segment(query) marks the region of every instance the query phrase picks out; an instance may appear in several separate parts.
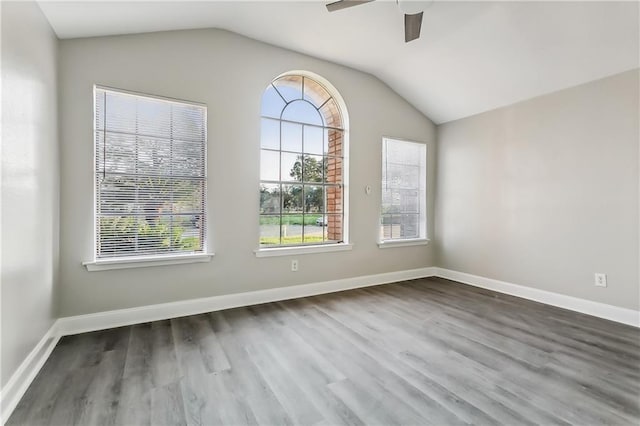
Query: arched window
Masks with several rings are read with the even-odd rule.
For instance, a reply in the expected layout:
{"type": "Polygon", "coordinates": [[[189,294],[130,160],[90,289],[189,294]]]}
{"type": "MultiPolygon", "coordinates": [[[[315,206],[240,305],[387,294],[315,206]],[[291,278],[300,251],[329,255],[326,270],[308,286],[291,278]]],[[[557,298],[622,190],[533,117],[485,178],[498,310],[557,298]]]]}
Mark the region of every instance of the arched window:
{"type": "Polygon", "coordinates": [[[319,82],[320,78],[297,73],[283,75],[275,79],[266,89],[262,98],[261,121],[260,214],[260,247],[267,247],[344,243],[346,239],[344,214],[346,209],[344,188],[346,163],[345,116],[338,94],[329,88],[329,84],[319,82]]]}

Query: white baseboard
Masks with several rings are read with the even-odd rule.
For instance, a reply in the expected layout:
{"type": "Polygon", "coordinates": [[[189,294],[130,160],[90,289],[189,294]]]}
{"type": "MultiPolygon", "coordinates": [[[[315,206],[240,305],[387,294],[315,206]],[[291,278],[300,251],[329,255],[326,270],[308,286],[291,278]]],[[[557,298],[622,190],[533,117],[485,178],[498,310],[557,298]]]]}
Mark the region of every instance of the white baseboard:
{"type": "Polygon", "coordinates": [[[56,328],[57,322],[55,322],[27,356],[7,382],[0,393],[0,424],[4,425],[10,416],[20,400],[50,355],[60,338],[56,328]]]}
{"type": "Polygon", "coordinates": [[[423,268],[356,277],[323,282],[299,285],[202,298],[126,309],[109,311],[91,314],[60,318],[57,323],[59,335],[68,335],[117,327],[146,322],[173,318],[245,306],[322,294],[419,278],[429,277],[435,274],[436,267],[423,268]]]}
{"type": "Polygon", "coordinates": [[[131,308],[70,317],[59,318],[52,326],[22,363],[3,388],[0,394],[0,424],[4,425],[31,383],[48,358],[61,336],[105,329],[214,311],[244,306],[323,294],[413,279],[434,276],[435,267],[422,268],[349,278],[323,282],[225,295],[131,308]]]}
{"type": "Polygon", "coordinates": [[[93,331],[226,309],[329,293],[413,279],[436,276],[475,286],[583,313],[634,326],[640,327],[640,312],[506,282],[436,267],[427,267],[416,269],[371,275],[307,284],[181,301],[68,317],[59,318],[31,352],[2,389],[0,401],[1,412],[0,424],[4,424],[9,417],[57,343],[61,336],[93,331]]]}
{"type": "Polygon", "coordinates": [[[556,293],[484,277],[437,267],[434,275],[443,278],[478,287],[487,289],[562,308],[625,324],[640,328],[640,311],[633,310],[556,293]]]}

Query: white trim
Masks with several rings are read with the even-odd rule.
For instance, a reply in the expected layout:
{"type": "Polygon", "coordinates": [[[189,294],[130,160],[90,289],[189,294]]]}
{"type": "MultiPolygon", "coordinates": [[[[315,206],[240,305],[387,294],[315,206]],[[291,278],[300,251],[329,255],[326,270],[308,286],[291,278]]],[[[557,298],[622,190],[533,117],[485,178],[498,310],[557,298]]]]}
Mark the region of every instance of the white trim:
{"type": "Polygon", "coordinates": [[[279,256],[298,255],[331,252],[352,250],[353,246],[352,244],[347,244],[341,243],[339,244],[331,244],[307,246],[281,247],[267,248],[261,248],[254,250],[255,256],[258,257],[270,257],[279,256]]]}
{"type": "Polygon", "coordinates": [[[123,258],[105,259],[93,261],[89,261],[81,263],[91,272],[117,269],[121,269],[147,267],[171,265],[193,263],[210,262],[215,253],[207,254],[194,254],[156,257],[134,258],[123,258]]]}
{"type": "Polygon", "coordinates": [[[49,329],[19,366],[2,389],[0,393],[0,424],[4,425],[11,415],[26,391],[50,355],[60,338],[59,333],[57,333],[57,320],[49,329]]]}
{"type": "Polygon", "coordinates": [[[640,328],[640,312],[636,311],[501,281],[437,267],[427,267],[417,269],[391,272],[322,282],[196,299],[61,318],[57,320],[20,365],[0,393],[0,425],[6,422],[31,383],[62,336],[190,315],[238,307],[323,294],[414,279],[436,276],[457,281],[466,284],[547,304],[634,326],[640,328]]]}
{"type": "Polygon", "coordinates": [[[433,276],[436,268],[423,268],[356,277],[323,282],[299,285],[195,299],[90,314],[63,318],[58,319],[58,330],[61,335],[67,335],[112,328],[134,324],[179,317],[239,307],[316,295],[407,280],[433,276]]]}
{"type": "Polygon", "coordinates": [[[394,240],[390,240],[382,241],[378,243],[378,247],[381,249],[400,247],[414,246],[427,245],[431,240],[424,238],[419,239],[414,239],[394,240]]]}
{"type": "Polygon", "coordinates": [[[196,299],[118,310],[68,317],[59,318],[18,368],[2,390],[0,402],[1,409],[0,425],[6,422],[43,365],[62,336],[106,329],[158,320],[173,318],[244,306],[323,294],[407,280],[434,276],[435,267],[423,268],[356,277],[323,282],[299,285],[196,299]]]}
{"type": "Polygon", "coordinates": [[[134,97],[145,97],[174,104],[185,104],[194,106],[207,108],[209,106],[205,103],[187,100],[165,96],[151,94],[125,89],[112,87],[110,86],[98,84],[94,84],[94,94],[96,89],[114,92],[116,93],[134,97]]]}
{"type": "Polygon", "coordinates": [[[470,274],[442,268],[436,268],[435,276],[486,289],[507,294],[542,303],[625,324],[640,328],[640,311],[615,306],[534,288],[470,274]]]}

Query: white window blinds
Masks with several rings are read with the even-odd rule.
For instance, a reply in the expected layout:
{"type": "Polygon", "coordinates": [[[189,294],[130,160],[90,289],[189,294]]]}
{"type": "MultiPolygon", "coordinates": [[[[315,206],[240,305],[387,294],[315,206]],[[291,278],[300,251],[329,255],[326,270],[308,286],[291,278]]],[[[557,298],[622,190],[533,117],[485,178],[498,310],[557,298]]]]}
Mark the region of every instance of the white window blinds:
{"type": "Polygon", "coordinates": [[[124,257],[142,257],[204,252],[205,247],[206,227],[206,106],[145,96],[95,87],[96,259],[124,257]]]}
{"type": "Polygon", "coordinates": [[[382,163],[382,208],[380,241],[426,238],[426,144],[384,138],[383,142],[382,163]]]}

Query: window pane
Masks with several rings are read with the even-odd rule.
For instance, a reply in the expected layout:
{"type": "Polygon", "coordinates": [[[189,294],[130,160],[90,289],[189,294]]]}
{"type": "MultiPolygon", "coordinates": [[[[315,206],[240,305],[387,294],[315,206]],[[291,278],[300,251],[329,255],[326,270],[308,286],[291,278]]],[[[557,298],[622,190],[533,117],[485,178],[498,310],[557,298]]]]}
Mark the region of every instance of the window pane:
{"type": "MultiPolygon", "coordinates": [[[[324,235],[323,234],[324,230],[324,226],[319,226],[315,224],[316,219],[313,217],[310,218],[314,220],[309,224],[304,224],[304,243],[322,243],[324,239],[324,235]]],[[[305,219],[305,223],[309,223],[306,221],[305,219]]]]}
{"type": "Polygon", "coordinates": [[[323,178],[326,173],[324,166],[325,164],[322,156],[318,156],[304,155],[303,174],[303,180],[306,182],[323,182],[323,178]]]}
{"type": "MultiPolygon", "coordinates": [[[[99,232],[98,237],[98,251],[101,257],[112,257],[120,255],[135,254],[137,247],[137,232],[141,222],[143,219],[133,216],[124,216],[112,216],[99,218],[98,225],[99,232]]],[[[157,244],[160,245],[160,240],[157,244]]]]}
{"type": "Polygon", "coordinates": [[[145,137],[137,137],[138,143],[137,154],[134,160],[137,167],[137,173],[147,175],[163,175],[168,176],[172,174],[173,157],[172,156],[171,142],[168,140],[156,139],[152,139],[145,137]]]}
{"type": "Polygon", "coordinates": [[[263,148],[279,150],[280,148],[280,122],[275,120],[263,118],[261,124],[261,147],[263,148]]]}
{"type": "Polygon", "coordinates": [[[400,193],[391,189],[382,189],[382,200],[383,204],[382,211],[383,214],[390,213],[398,213],[401,211],[400,206],[400,193]]]}
{"type": "Polygon", "coordinates": [[[382,194],[383,206],[383,213],[419,213],[420,209],[420,195],[419,191],[412,190],[392,189],[387,190],[383,190],[382,194]]]}
{"type": "Polygon", "coordinates": [[[281,181],[291,181],[302,182],[302,155],[299,154],[287,153],[282,152],[281,156],[282,160],[281,167],[281,181]]]}
{"type": "Polygon", "coordinates": [[[271,117],[279,119],[282,111],[286,104],[280,95],[272,85],[270,85],[265,91],[262,98],[261,115],[267,117],[271,117]]]}
{"type": "Polygon", "coordinates": [[[337,104],[324,87],[311,79],[297,75],[289,75],[277,79],[265,91],[262,101],[263,114],[261,143],[262,155],[260,197],[260,245],[322,244],[328,239],[335,242],[343,240],[343,216],[344,204],[342,183],[344,173],[342,121],[337,104]],[[278,180],[264,178],[268,176],[274,177],[273,167],[277,164],[275,159],[263,151],[278,152],[277,170],[278,180]],[[338,127],[329,129],[325,120],[338,127]],[[278,233],[274,232],[273,226],[278,226],[278,233]]]}
{"type": "Polygon", "coordinates": [[[173,248],[179,251],[191,252],[201,249],[204,233],[202,227],[202,218],[198,215],[182,215],[180,216],[173,216],[172,233],[172,240],[171,244],[173,248]]]}
{"type": "Polygon", "coordinates": [[[260,245],[280,245],[280,216],[260,215],[260,245]]]}
{"type": "Polygon", "coordinates": [[[327,240],[335,242],[342,241],[343,237],[342,233],[343,227],[343,219],[342,215],[332,214],[327,214],[327,240]]]}
{"type": "Polygon", "coordinates": [[[302,232],[303,228],[301,220],[302,215],[283,215],[282,218],[281,232],[282,238],[282,244],[299,244],[303,242],[302,236],[302,232]]]}
{"type": "Polygon", "coordinates": [[[204,203],[204,196],[205,184],[202,180],[179,179],[173,179],[171,185],[172,193],[170,201],[171,209],[171,213],[176,213],[196,215],[202,211],[204,203]]]}
{"type": "Polygon", "coordinates": [[[281,204],[280,191],[280,184],[261,184],[260,191],[260,214],[270,214],[279,213],[281,204]]]}
{"type": "Polygon", "coordinates": [[[390,215],[383,215],[383,225],[385,229],[385,235],[387,239],[399,238],[401,234],[401,230],[400,217],[399,215],[394,215],[388,214],[390,215]]]}
{"type": "Polygon", "coordinates": [[[341,187],[337,186],[326,186],[325,189],[326,203],[325,211],[329,213],[341,213],[343,210],[343,192],[341,187]]]}
{"type": "Polygon", "coordinates": [[[419,201],[420,203],[419,195],[419,191],[411,190],[400,191],[400,210],[404,213],[419,213],[419,201]]]}
{"type": "Polygon", "coordinates": [[[206,194],[206,109],[201,106],[156,98],[96,88],[96,136],[96,232],[97,247],[96,258],[153,255],[203,251],[206,232],[205,202],[206,194]]]}
{"type": "Polygon", "coordinates": [[[293,123],[288,123],[282,122],[282,145],[281,149],[284,151],[302,152],[302,125],[293,123]]]}
{"type": "Polygon", "coordinates": [[[322,221],[322,225],[323,241],[326,242],[327,242],[328,238],[327,233],[328,228],[327,225],[327,219],[326,215],[324,215],[322,221]]]}
{"type": "Polygon", "coordinates": [[[381,239],[393,239],[426,238],[426,192],[425,188],[426,170],[426,145],[418,143],[385,139],[383,145],[382,196],[381,239]]]}
{"type": "Polygon", "coordinates": [[[171,145],[173,157],[172,158],[172,175],[177,176],[204,177],[205,163],[206,161],[204,148],[202,144],[189,141],[182,141],[174,140],[171,145]]]}
{"type": "Polygon", "coordinates": [[[326,129],[325,143],[326,143],[325,151],[328,155],[332,156],[343,157],[343,132],[340,130],[326,129]]]}
{"type": "Polygon", "coordinates": [[[302,77],[300,76],[291,75],[282,77],[273,82],[273,84],[277,89],[278,91],[287,102],[290,102],[294,100],[299,100],[303,98],[302,87],[302,77]]]}
{"type": "Polygon", "coordinates": [[[318,83],[312,79],[308,78],[304,78],[304,99],[312,103],[317,108],[324,104],[330,97],[329,93],[318,83]]]}
{"type": "Polygon", "coordinates": [[[136,213],[152,218],[162,214],[178,213],[183,214],[201,214],[204,208],[204,200],[205,182],[200,180],[186,180],[162,177],[152,178],[146,178],[130,176],[106,176],[100,180],[99,188],[100,194],[98,207],[102,214],[136,213]]]}
{"type": "Polygon", "coordinates": [[[388,163],[383,176],[385,180],[383,183],[387,188],[395,188],[416,189],[420,188],[420,166],[410,166],[388,163]]]}
{"type": "Polygon", "coordinates": [[[334,184],[338,184],[342,183],[343,179],[343,159],[338,157],[325,157],[324,162],[325,160],[326,165],[325,174],[325,182],[334,184]]]}
{"type": "Polygon", "coordinates": [[[387,163],[391,164],[395,164],[408,166],[411,165],[419,167],[421,164],[421,160],[424,153],[424,148],[422,144],[404,141],[395,141],[392,143],[387,145],[387,163]]]}
{"type": "Polygon", "coordinates": [[[171,108],[171,104],[150,98],[137,98],[137,123],[136,132],[141,135],[155,136],[166,139],[172,138],[171,108]]]}
{"type": "Polygon", "coordinates": [[[342,128],[342,120],[339,109],[335,100],[332,98],[327,102],[320,108],[320,112],[324,119],[325,125],[329,127],[342,128]]]}
{"type": "Polygon", "coordinates": [[[96,90],[94,94],[95,98],[95,109],[94,113],[95,121],[95,130],[105,130],[105,111],[106,105],[105,103],[106,99],[106,95],[105,91],[100,90],[96,90]]]}
{"type": "Polygon", "coordinates": [[[400,215],[401,233],[400,238],[419,238],[418,218],[418,214],[405,215],[400,215]]]}
{"type": "Polygon", "coordinates": [[[136,97],[107,91],[106,96],[105,118],[106,126],[106,130],[134,134],[136,133],[137,110],[136,105],[136,97]]]}
{"type": "Polygon", "coordinates": [[[141,213],[141,205],[138,201],[136,179],[132,177],[116,176],[105,176],[100,181],[100,185],[98,189],[100,194],[98,207],[100,212],[112,214],[120,214],[141,213]]]}
{"type": "Polygon", "coordinates": [[[322,186],[308,185],[304,185],[304,207],[305,213],[322,213],[324,210],[324,191],[322,186]]]}
{"type": "Polygon", "coordinates": [[[260,180],[264,180],[279,181],[279,152],[275,151],[261,150],[260,175],[260,180]]]}
{"type": "Polygon", "coordinates": [[[322,126],[323,124],[322,118],[319,112],[309,102],[303,101],[294,101],[286,106],[282,114],[282,120],[285,120],[322,126]]]}
{"type": "Polygon", "coordinates": [[[127,173],[132,174],[136,172],[136,151],[137,139],[135,135],[130,135],[118,133],[109,133],[104,136],[105,144],[99,147],[99,159],[102,162],[99,171],[109,173],[127,173]]]}
{"type": "Polygon", "coordinates": [[[115,216],[101,217],[99,221],[99,253],[102,258],[138,255],[154,255],[187,252],[193,252],[202,250],[202,243],[204,236],[201,218],[197,215],[189,216],[162,215],[152,218],[147,218],[132,216],[115,216]]]}
{"type": "Polygon", "coordinates": [[[304,152],[310,154],[314,154],[321,155],[325,152],[324,147],[324,133],[323,129],[319,127],[309,126],[304,126],[304,152]]]}
{"type": "Polygon", "coordinates": [[[204,139],[206,135],[206,113],[205,109],[199,106],[185,104],[181,105],[172,104],[171,116],[172,120],[172,137],[175,139],[189,141],[200,141],[204,139]]]}
{"type": "Polygon", "coordinates": [[[303,190],[302,185],[282,185],[282,196],[283,202],[282,206],[283,212],[288,213],[302,213],[303,209],[303,190]]]}

